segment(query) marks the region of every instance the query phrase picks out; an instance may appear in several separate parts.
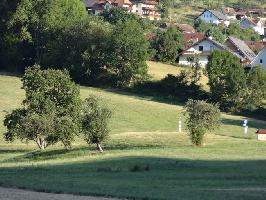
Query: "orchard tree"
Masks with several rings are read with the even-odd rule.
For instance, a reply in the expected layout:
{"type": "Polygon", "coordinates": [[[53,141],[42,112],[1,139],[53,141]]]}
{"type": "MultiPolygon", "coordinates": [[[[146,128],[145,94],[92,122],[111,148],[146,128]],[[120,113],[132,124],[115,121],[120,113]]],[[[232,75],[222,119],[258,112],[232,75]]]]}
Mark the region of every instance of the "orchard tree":
{"type": "Polygon", "coordinates": [[[79,88],[71,80],[67,71],[53,70],[51,69],[42,71],[38,65],[36,65],[27,69],[22,79],[24,89],[26,93],[26,97],[23,101],[23,107],[15,110],[5,116],[4,124],[7,128],[7,133],[5,133],[5,139],[8,141],[13,141],[16,137],[22,141],[27,141],[34,140],[41,150],[50,145],[61,141],[66,148],[70,148],[75,135],[79,133],[81,104],[79,88]]]}
{"type": "Polygon", "coordinates": [[[208,83],[210,87],[211,96],[214,101],[219,102],[222,110],[229,111],[238,111],[243,107],[245,92],[246,83],[245,72],[243,68],[240,63],[239,59],[230,53],[225,51],[213,51],[212,55],[211,53],[209,64],[208,62],[206,69],[209,81],[208,83]]]}
{"type": "Polygon", "coordinates": [[[186,103],[185,108],[186,114],[187,116],[186,123],[190,138],[192,143],[197,146],[201,146],[203,144],[204,136],[207,131],[211,131],[219,127],[220,123],[220,111],[217,104],[211,104],[204,101],[194,100],[190,100],[186,103]]]}
{"type": "Polygon", "coordinates": [[[124,22],[125,23],[120,22],[116,25],[112,34],[108,51],[109,59],[109,63],[108,68],[110,73],[114,75],[117,85],[123,87],[131,86],[146,79],[148,75],[147,73],[148,69],[146,61],[149,57],[148,50],[148,44],[144,36],[143,30],[138,22],[134,20],[128,20],[124,22]]]}
{"type": "Polygon", "coordinates": [[[109,135],[108,122],[111,116],[111,111],[104,105],[102,101],[94,96],[90,96],[90,97],[86,99],[83,105],[82,127],[82,129],[84,136],[84,140],[89,144],[96,144],[99,151],[103,153],[103,150],[101,146],[101,144],[108,136],[109,135]]]}

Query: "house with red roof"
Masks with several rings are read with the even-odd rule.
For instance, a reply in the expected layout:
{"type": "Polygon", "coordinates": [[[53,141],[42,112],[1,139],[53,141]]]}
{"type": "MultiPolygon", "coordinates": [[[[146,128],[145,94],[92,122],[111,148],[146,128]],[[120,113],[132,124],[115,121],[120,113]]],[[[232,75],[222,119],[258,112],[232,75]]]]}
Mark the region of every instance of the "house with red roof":
{"type": "Polygon", "coordinates": [[[195,33],[183,33],[184,42],[185,46],[185,48],[189,48],[187,47],[191,46],[199,41],[203,40],[205,37],[206,36],[202,33],[198,32],[193,32],[195,33]]]}

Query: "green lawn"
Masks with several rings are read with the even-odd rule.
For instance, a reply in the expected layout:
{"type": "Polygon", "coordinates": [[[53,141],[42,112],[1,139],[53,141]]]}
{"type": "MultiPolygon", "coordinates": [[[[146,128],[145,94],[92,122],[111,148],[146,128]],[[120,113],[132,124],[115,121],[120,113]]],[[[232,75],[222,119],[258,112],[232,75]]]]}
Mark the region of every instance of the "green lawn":
{"type": "MultiPolygon", "coordinates": [[[[173,104],[158,102],[151,98],[132,95],[115,90],[109,91],[100,89],[81,87],[82,99],[91,94],[98,95],[105,99],[114,114],[110,124],[111,134],[110,139],[104,143],[105,153],[100,155],[93,146],[88,146],[78,137],[71,151],[65,151],[61,145],[57,145],[42,152],[36,150],[36,145],[32,143],[22,144],[18,141],[11,144],[6,142],[0,136],[0,185],[31,189],[39,191],[123,197],[138,199],[244,199],[265,199],[266,193],[266,142],[256,141],[254,132],[258,128],[266,128],[266,122],[253,119],[249,119],[249,130],[248,137],[244,137],[242,125],[243,117],[223,114],[223,126],[213,134],[208,134],[205,141],[205,146],[201,148],[193,147],[185,133],[180,134],[176,132],[178,118],[182,112],[182,106],[177,101],[173,104]]],[[[2,121],[6,111],[9,111],[19,106],[23,98],[24,92],[20,89],[21,85],[19,78],[7,76],[0,76],[0,121],[2,121]]],[[[1,122],[0,127],[1,135],[5,130],[1,122]]]]}

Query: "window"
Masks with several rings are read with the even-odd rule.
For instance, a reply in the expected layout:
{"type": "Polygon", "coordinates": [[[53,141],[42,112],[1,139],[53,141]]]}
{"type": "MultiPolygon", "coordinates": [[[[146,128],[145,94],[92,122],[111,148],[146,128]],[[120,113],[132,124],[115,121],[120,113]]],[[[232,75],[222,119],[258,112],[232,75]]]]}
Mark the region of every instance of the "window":
{"type": "Polygon", "coordinates": [[[203,51],[203,46],[199,46],[199,51],[203,51]]]}
{"type": "Polygon", "coordinates": [[[263,61],[264,60],[260,59],[260,63],[263,63],[263,61]]]}

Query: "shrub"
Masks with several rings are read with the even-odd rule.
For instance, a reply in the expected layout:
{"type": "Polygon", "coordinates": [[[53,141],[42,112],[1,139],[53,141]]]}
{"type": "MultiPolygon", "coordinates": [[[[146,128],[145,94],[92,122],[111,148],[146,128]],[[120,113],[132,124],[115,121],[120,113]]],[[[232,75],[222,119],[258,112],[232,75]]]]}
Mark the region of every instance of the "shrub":
{"type": "Polygon", "coordinates": [[[220,123],[220,111],[217,104],[210,104],[205,101],[193,100],[189,100],[186,104],[185,109],[188,116],[187,117],[186,122],[189,133],[189,135],[193,144],[197,146],[201,146],[202,145],[205,133],[208,131],[214,130],[215,128],[219,127],[220,123]]]}

